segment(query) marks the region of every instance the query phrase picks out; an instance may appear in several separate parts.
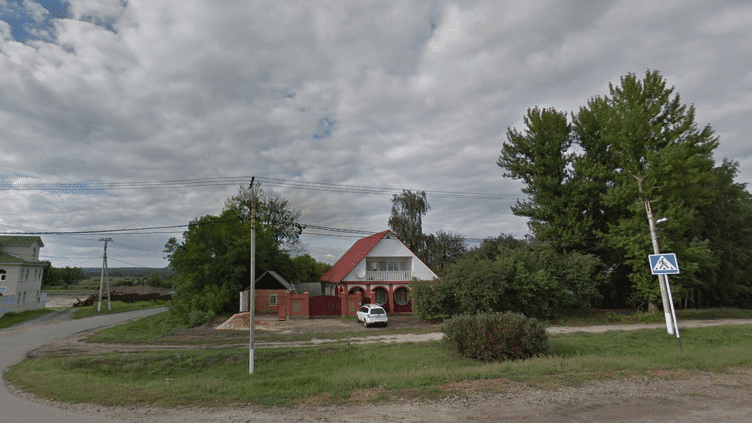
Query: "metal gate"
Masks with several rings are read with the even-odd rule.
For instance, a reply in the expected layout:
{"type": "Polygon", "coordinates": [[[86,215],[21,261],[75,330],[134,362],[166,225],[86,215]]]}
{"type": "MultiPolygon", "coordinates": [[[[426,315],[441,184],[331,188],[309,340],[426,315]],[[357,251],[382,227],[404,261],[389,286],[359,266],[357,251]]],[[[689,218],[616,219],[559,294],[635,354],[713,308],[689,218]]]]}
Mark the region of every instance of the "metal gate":
{"type": "Polygon", "coordinates": [[[337,296],[322,295],[309,298],[309,316],[313,317],[318,316],[341,316],[341,299],[337,296]]]}

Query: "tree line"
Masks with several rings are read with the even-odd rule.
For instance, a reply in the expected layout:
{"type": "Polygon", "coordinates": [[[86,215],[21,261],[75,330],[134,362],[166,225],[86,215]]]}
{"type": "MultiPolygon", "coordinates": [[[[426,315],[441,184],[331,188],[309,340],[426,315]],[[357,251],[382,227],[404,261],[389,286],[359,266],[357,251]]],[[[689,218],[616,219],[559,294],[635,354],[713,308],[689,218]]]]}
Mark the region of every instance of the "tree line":
{"type": "MultiPolygon", "coordinates": [[[[712,156],[720,141],[709,124],[700,128],[695,119],[695,107],[684,104],[658,71],[648,70],[642,79],[631,73],[621,78],[619,85],[610,84],[608,96],[594,96],[575,113],[539,107],[528,109],[522,129],[509,128],[497,163],[503,170],[503,176],[521,180],[528,198],[511,207],[515,215],[529,218],[530,240],[520,242],[504,236],[486,240],[481,247],[462,253],[442,265],[442,282],[417,284],[412,294],[427,316],[481,310],[511,310],[546,317],[576,306],[588,305],[605,308],[644,307],[654,310],[662,303],[657,277],[651,275],[647,255],[653,253],[646,207],[665,222],[657,226],[660,251],[677,253],[681,274],[671,277],[675,298],[690,306],[748,306],[752,300],[752,235],[752,198],[743,183],[735,182],[739,163],[725,158],[718,164],[712,156]]],[[[412,217],[413,228],[405,231],[405,219],[428,210],[424,195],[406,192],[395,203],[389,225],[407,239],[420,239],[416,228],[421,221],[412,217]]],[[[425,243],[411,241],[423,254],[422,259],[432,262],[425,243]]]]}

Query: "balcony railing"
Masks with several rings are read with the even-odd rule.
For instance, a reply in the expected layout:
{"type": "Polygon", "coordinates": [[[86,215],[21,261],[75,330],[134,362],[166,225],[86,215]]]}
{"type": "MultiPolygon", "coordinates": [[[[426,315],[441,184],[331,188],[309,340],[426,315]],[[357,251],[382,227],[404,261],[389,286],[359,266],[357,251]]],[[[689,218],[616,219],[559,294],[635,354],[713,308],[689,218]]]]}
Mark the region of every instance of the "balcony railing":
{"type": "Polygon", "coordinates": [[[413,276],[413,271],[367,271],[366,274],[366,279],[370,281],[411,281],[413,276]]]}

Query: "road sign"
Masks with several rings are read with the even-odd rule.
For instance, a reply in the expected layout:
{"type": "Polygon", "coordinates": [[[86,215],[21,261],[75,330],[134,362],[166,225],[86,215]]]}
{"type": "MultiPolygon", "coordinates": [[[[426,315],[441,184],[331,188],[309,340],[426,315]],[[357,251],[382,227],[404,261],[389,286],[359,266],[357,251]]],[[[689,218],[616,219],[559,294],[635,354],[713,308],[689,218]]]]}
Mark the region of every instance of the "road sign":
{"type": "Polygon", "coordinates": [[[650,266],[652,275],[669,274],[679,274],[680,272],[676,256],[674,253],[664,253],[660,254],[655,254],[649,255],[650,266]]]}

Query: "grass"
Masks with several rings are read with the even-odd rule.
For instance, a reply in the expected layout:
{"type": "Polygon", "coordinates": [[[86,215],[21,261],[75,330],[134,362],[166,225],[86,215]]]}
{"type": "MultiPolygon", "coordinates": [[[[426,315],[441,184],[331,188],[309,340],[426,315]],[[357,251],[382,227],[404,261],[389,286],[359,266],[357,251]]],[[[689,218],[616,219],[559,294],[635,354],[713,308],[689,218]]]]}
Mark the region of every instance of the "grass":
{"type": "MultiPolygon", "coordinates": [[[[665,323],[665,318],[664,313],[650,313],[642,311],[612,312],[603,312],[596,310],[583,310],[572,313],[565,317],[548,322],[549,325],[572,326],[584,326],[618,324],[632,324],[665,323]]],[[[752,310],[728,309],[710,309],[706,310],[676,310],[678,320],[681,328],[681,320],[705,320],[728,319],[752,319],[752,310]]]]}
{"type": "Polygon", "coordinates": [[[29,310],[19,313],[10,312],[5,314],[0,320],[0,328],[5,328],[19,324],[37,317],[54,311],[53,309],[41,309],[37,310],[29,310]]]}
{"type": "MultiPolygon", "coordinates": [[[[248,342],[248,331],[223,331],[221,339],[210,335],[206,337],[191,335],[186,326],[176,325],[170,320],[168,311],[151,316],[145,323],[139,320],[105,329],[94,334],[87,338],[87,342],[110,343],[144,343],[169,345],[234,344],[243,344],[248,342]]],[[[288,334],[259,330],[255,332],[257,342],[303,342],[318,339],[338,340],[379,335],[390,335],[410,333],[417,334],[435,332],[436,328],[383,329],[377,332],[361,331],[325,333],[288,334]]],[[[583,326],[619,323],[624,324],[661,323],[665,322],[663,313],[647,313],[639,312],[628,315],[612,313],[603,313],[583,312],[558,321],[548,323],[569,326],[583,326]]],[[[678,315],[680,329],[682,320],[710,320],[726,318],[743,318],[752,319],[752,311],[736,310],[682,310],[678,315]]],[[[352,320],[351,316],[336,319],[352,320]]],[[[96,305],[93,309],[95,315],[96,305]]]]}
{"type": "Polygon", "coordinates": [[[103,300],[101,306],[101,311],[97,311],[98,304],[96,303],[90,306],[82,307],[76,307],[72,317],[76,319],[106,314],[112,314],[145,309],[163,307],[168,307],[169,302],[164,300],[142,301],[130,303],[126,303],[121,301],[111,301],[112,310],[109,309],[107,300],[103,300]]]}
{"type": "MultiPolygon", "coordinates": [[[[140,344],[144,343],[168,345],[207,345],[248,344],[249,334],[247,330],[237,331],[216,331],[210,336],[204,336],[194,333],[184,325],[177,324],[169,318],[171,314],[167,311],[146,318],[107,328],[97,332],[86,338],[86,342],[121,344],[140,344]],[[221,333],[221,337],[216,336],[221,333]]],[[[432,328],[406,328],[404,329],[385,329],[377,332],[369,331],[355,331],[328,333],[285,334],[269,331],[255,330],[255,342],[303,342],[315,339],[323,339],[340,340],[378,335],[389,335],[410,333],[417,334],[435,332],[432,328]]]]}
{"type": "Polygon", "coordinates": [[[210,406],[246,404],[285,405],[300,403],[358,402],[399,398],[431,398],[473,386],[477,389],[502,392],[511,384],[519,383],[546,388],[580,384],[591,380],[617,379],[638,376],[688,376],[702,371],[727,372],[733,368],[752,368],[752,325],[682,329],[684,353],[679,352],[675,337],[666,334],[664,329],[607,332],[603,334],[578,333],[553,336],[551,355],[517,362],[480,362],[461,357],[439,341],[410,344],[343,345],[286,349],[255,349],[254,375],[248,375],[248,348],[205,350],[145,352],[68,356],[50,356],[25,361],[10,368],[4,375],[9,382],[40,396],[71,402],[92,402],[105,405],[210,406]]]}
{"type": "Polygon", "coordinates": [[[186,329],[186,326],[182,326],[177,324],[169,318],[169,310],[161,313],[156,314],[127,323],[111,327],[95,333],[86,339],[87,342],[112,343],[128,344],[149,343],[155,342],[155,339],[181,329],[186,329]]]}

